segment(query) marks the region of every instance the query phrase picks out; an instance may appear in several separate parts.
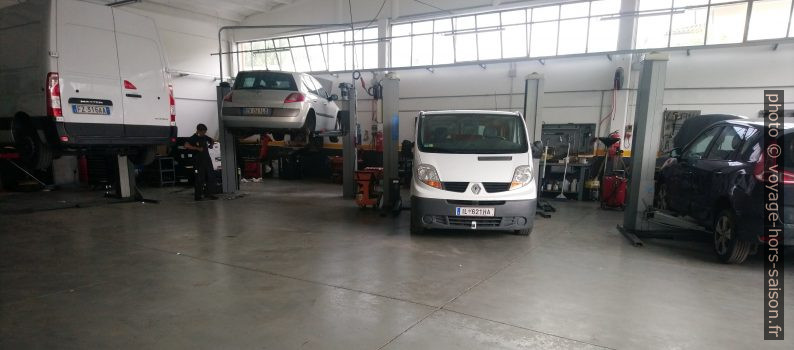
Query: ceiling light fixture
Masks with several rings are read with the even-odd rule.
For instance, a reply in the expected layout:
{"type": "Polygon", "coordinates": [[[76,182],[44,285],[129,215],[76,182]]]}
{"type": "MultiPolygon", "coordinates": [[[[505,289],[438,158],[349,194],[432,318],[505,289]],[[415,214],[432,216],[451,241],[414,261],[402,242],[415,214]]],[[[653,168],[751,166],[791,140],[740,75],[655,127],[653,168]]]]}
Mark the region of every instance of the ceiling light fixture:
{"type": "Polygon", "coordinates": [[[117,7],[141,2],[141,0],[118,0],[120,1],[115,1],[107,4],[107,6],[113,7],[117,7]]]}

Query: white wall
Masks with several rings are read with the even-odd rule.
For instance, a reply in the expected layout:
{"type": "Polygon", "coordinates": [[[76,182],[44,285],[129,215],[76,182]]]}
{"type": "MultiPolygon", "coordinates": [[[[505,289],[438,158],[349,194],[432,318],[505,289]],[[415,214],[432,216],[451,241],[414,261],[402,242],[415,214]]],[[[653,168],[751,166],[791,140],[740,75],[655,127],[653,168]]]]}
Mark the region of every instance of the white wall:
{"type": "MultiPolygon", "coordinates": [[[[125,7],[126,10],[142,14],[155,20],[159,30],[169,63],[169,70],[204,74],[209,76],[192,75],[181,77],[177,74],[172,74],[176,104],[177,124],[180,138],[192,135],[198,122],[208,125],[208,135],[217,137],[218,126],[216,96],[216,87],[219,82],[211,78],[219,75],[218,56],[209,56],[218,51],[217,34],[221,26],[238,24],[211,17],[191,14],[151,4],[146,4],[153,9],[144,10],[133,7],[125,7]]],[[[224,75],[229,75],[229,65],[224,66],[224,75]]],[[[229,44],[224,40],[224,46],[229,44]]]]}

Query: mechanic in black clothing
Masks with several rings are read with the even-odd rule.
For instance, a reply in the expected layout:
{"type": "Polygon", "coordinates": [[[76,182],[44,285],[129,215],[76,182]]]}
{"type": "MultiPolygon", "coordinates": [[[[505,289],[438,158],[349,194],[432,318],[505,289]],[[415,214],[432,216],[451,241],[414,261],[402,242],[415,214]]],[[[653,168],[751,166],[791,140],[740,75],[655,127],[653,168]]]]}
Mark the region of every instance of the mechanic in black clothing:
{"type": "Polygon", "coordinates": [[[194,161],[195,181],[195,190],[194,194],[196,202],[202,200],[202,195],[208,199],[215,200],[219,198],[214,195],[216,193],[215,189],[217,184],[215,177],[211,158],[207,149],[213,147],[214,140],[206,135],[207,128],[206,125],[199,123],[196,128],[196,133],[190,137],[184,145],[185,149],[192,151],[194,161]]]}

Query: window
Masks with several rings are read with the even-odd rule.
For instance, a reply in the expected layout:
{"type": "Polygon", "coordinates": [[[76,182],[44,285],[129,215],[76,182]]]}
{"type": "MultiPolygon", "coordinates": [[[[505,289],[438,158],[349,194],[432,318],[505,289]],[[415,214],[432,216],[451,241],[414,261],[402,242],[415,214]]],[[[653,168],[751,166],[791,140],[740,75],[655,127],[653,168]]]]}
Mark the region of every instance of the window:
{"type": "Polygon", "coordinates": [[[411,65],[411,29],[412,23],[407,23],[409,24],[395,25],[391,27],[391,33],[392,37],[391,42],[391,67],[402,67],[411,65]]]}
{"type": "Polygon", "coordinates": [[[532,12],[532,17],[530,45],[530,57],[552,56],[556,55],[557,41],[558,36],[559,22],[554,20],[559,19],[559,6],[547,6],[549,7],[534,8],[532,12]]]}
{"type": "Polygon", "coordinates": [[[504,58],[523,57],[527,57],[527,33],[526,24],[527,18],[526,16],[527,10],[519,10],[515,11],[501,12],[501,22],[503,26],[502,35],[502,39],[505,44],[502,47],[502,54],[504,58]]]}
{"type": "Polygon", "coordinates": [[[573,54],[614,51],[617,47],[619,20],[602,20],[602,18],[617,15],[620,11],[621,0],[577,1],[570,4],[540,6],[529,8],[498,11],[430,20],[394,24],[391,28],[391,67],[438,65],[459,62],[485,61],[527,57],[542,57],[573,54]]]}
{"type": "Polygon", "coordinates": [[[434,21],[412,22],[412,34],[415,34],[412,38],[411,53],[411,65],[416,66],[431,65],[433,57],[433,31],[434,21]]]}
{"type": "Polygon", "coordinates": [[[748,34],[748,40],[752,40],[771,39],[785,37],[790,14],[789,12],[792,2],[791,0],[768,0],[760,1],[758,0],[753,2],[748,34]]]}
{"type": "Polygon", "coordinates": [[[477,35],[478,59],[481,60],[498,59],[502,58],[501,30],[502,30],[500,17],[500,13],[489,13],[491,14],[480,15],[476,16],[477,27],[479,32],[477,35]]]}
{"type": "Polygon", "coordinates": [[[452,23],[451,19],[434,20],[433,49],[433,65],[454,63],[454,49],[453,36],[449,35],[452,29],[452,23]]]}
{"type": "Polygon", "coordinates": [[[378,28],[356,29],[354,34],[352,30],[321,33],[237,43],[237,52],[238,70],[277,70],[303,72],[318,71],[335,71],[372,68],[378,68],[378,28]]]}
{"type": "Polygon", "coordinates": [[[747,128],[739,126],[728,126],[723,128],[723,131],[711,149],[708,154],[707,159],[712,160],[733,160],[732,156],[741,145],[747,134],[747,128]]]}
{"type": "Polygon", "coordinates": [[[514,115],[468,114],[446,114],[444,115],[425,115],[419,120],[418,133],[419,137],[418,146],[423,152],[438,153],[487,154],[525,153],[528,149],[524,128],[520,118],[514,115]]]}
{"type": "Polygon", "coordinates": [[[321,83],[315,78],[311,76],[306,76],[313,84],[316,87],[315,94],[323,98],[327,98],[329,95],[323,86],[323,84],[321,83]]]}
{"type": "MultiPolygon", "coordinates": [[[[592,0],[553,5],[547,5],[430,19],[390,25],[390,34],[383,33],[379,36],[390,44],[390,54],[387,67],[418,67],[467,62],[546,57],[616,51],[618,47],[622,0],[592,0]]],[[[688,47],[740,43],[748,41],[794,37],[794,25],[789,24],[794,16],[793,0],[639,0],[633,47],[639,50],[672,47],[688,47]]],[[[333,31],[237,43],[236,67],[240,70],[278,70],[303,72],[340,71],[378,68],[379,28],[372,28],[333,31]]]]}
{"type": "Polygon", "coordinates": [[[739,161],[756,162],[760,159],[762,150],[760,142],[760,136],[761,132],[758,128],[750,127],[745,137],[746,141],[743,145],[740,153],[741,157],[739,161]]]}
{"type": "Polygon", "coordinates": [[[711,6],[708,22],[709,30],[708,29],[706,44],[720,44],[737,43],[742,42],[743,38],[747,12],[748,3],[739,3],[716,6],[711,6]]]}
{"type": "Polygon", "coordinates": [[[298,90],[295,80],[291,74],[276,72],[242,72],[238,74],[233,88],[236,90],[244,89],[261,90],[277,90],[294,91],[298,90]]]}
{"type": "Polygon", "coordinates": [[[311,68],[311,71],[323,71],[327,70],[327,63],[325,49],[324,45],[322,45],[321,35],[309,35],[304,37],[305,42],[311,68]]]}
{"type": "Polygon", "coordinates": [[[759,40],[781,38],[785,37],[789,22],[792,15],[792,0],[757,0],[753,1],[723,0],[640,0],[635,45],[636,49],[695,46],[740,43],[751,40],[759,40]],[[746,27],[748,14],[751,22],[746,27]]]}
{"type": "Polygon", "coordinates": [[[290,46],[297,47],[291,51],[294,59],[295,71],[302,72],[310,71],[311,69],[309,61],[308,53],[305,46],[303,37],[296,37],[292,38],[289,38],[289,42],[290,46]]]}
{"type": "Polygon", "coordinates": [[[669,32],[671,17],[669,13],[668,14],[639,17],[637,21],[637,25],[636,42],[635,47],[639,49],[667,47],[668,43],[669,32]]]}
{"type": "Polygon", "coordinates": [[[589,18],[588,52],[600,52],[613,51],[617,49],[617,43],[619,27],[619,20],[603,20],[601,16],[619,13],[621,4],[620,0],[602,0],[592,2],[590,12],[591,18],[589,18]]]}
{"type": "MultiPolygon", "coordinates": [[[[705,45],[706,22],[708,13],[708,6],[703,7],[687,9],[680,13],[673,13],[670,31],[670,47],[705,45]]],[[[708,0],[674,0],[674,8],[682,8],[690,6],[703,5],[708,4],[708,0]]]]}
{"type": "Polygon", "coordinates": [[[456,47],[455,54],[456,62],[471,61],[477,60],[477,38],[475,33],[473,33],[476,29],[476,21],[474,16],[453,18],[453,31],[455,47],[456,47]]]}
{"type": "Polygon", "coordinates": [[[794,25],[791,24],[792,21],[794,21],[794,6],[792,6],[791,9],[791,14],[789,17],[788,22],[789,20],[788,36],[790,37],[794,37],[794,25]]]}
{"type": "Polygon", "coordinates": [[[722,128],[723,127],[715,127],[710,129],[696,138],[685,151],[682,156],[682,158],[691,160],[695,160],[702,159],[712,141],[722,128]]]}

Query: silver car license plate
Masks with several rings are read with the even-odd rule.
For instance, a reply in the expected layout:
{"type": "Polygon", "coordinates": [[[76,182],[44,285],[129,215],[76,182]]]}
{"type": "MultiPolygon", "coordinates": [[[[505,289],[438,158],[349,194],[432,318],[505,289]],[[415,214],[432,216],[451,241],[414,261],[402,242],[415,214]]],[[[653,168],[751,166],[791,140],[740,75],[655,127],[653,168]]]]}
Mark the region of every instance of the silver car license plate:
{"type": "Polygon", "coordinates": [[[271,114],[271,108],[263,107],[245,107],[247,108],[242,108],[242,114],[246,116],[267,116],[271,114]]]}
{"type": "Polygon", "coordinates": [[[471,207],[456,207],[456,216],[467,216],[488,217],[494,217],[495,208],[471,207]]]}
{"type": "Polygon", "coordinates": [[[105,115],[111,115],[110,107],[108,106],[83,105],[79,104],[73,104],[72,109],[73,113],[78,114],[82,114],[105,115]]]}

